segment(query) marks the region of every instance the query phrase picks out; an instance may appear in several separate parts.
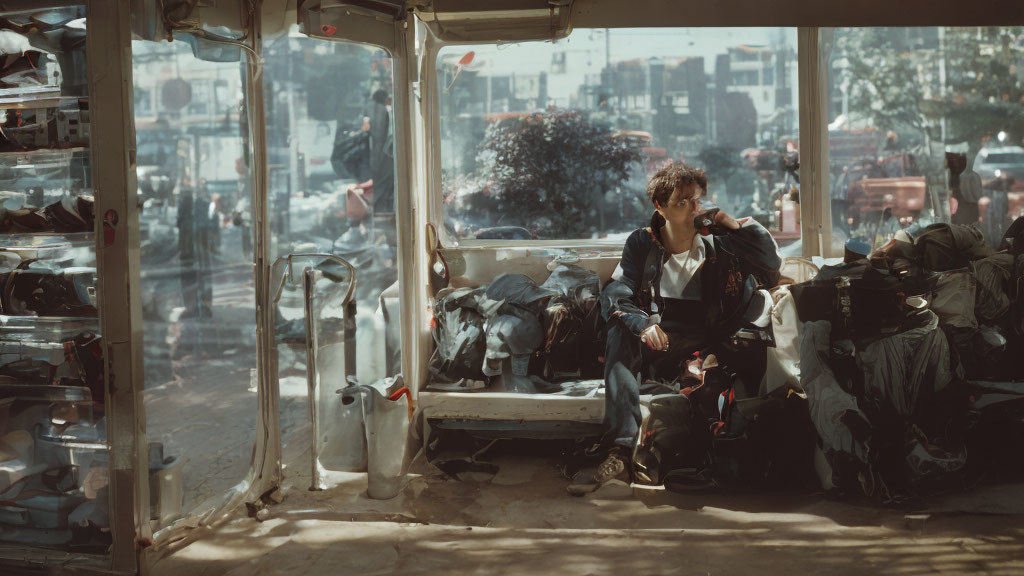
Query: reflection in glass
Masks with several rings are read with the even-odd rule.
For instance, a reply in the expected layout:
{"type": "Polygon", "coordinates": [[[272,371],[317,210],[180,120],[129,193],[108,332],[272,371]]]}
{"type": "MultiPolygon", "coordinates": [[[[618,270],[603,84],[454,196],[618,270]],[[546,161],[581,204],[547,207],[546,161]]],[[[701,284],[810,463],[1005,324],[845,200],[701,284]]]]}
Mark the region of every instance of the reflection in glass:
{"type": "Polygon", "coordinates": [[[306,310],[301,283],[305,267],[318,270],[311,311],[316,317],[315,376],[319,384],[320,456],[323,466],[330,469],[366,469],[366,456],[360,405],[343,405],[337,391],[356,381],[362,384],[380,384],[400,371],[394,137],[392,60],[386,52],[376,47],[306,38],[293,29],[292,33],[264,45],[265,64],[263,74],[267,107],[267,142],[271,167],[268,216],[271,230],[271,254],[275,260],[302,253],[322,253],[343,259],[355,269],[353,301],[342,305],[339,295],[349,292],[350,280],[345,267],[332,258],[293,258],[293,272],[275,307],[282,428],[287,459],[290,438],[298,426],[308,424],[306,310]]]}
{"type": "Polygon", "coordinates": [[[257,359],[251,206],[243,87],[244,69],[240,62],[208,62],[197,59],[185,42],[159,43],[133,41],[133,71],[136,103],[137,165],[140,204],[141,276],[145,361],[145,404],[150,453],[153,522],[162,527],[185,515],[210,510],[246,477],[251,465],[257,417],[256,371],[257,359]]]}

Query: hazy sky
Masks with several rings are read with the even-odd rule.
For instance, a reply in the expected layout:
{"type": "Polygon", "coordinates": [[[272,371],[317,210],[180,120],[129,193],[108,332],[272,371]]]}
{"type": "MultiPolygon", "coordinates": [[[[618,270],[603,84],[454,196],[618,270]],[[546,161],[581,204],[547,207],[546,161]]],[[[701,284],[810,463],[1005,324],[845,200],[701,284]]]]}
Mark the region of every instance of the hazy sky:
{"type": "MultiPolygon", "coordinates": [[[[665,58],[678,57],[704,56],[706,73],[714,73],[714,55],[725,53],[728,48],[743,44],[768,45],[783,42],[795,51],[797,40],[796,28],[641,28],[637,29],[611,29],[610,53],[612,62],[657,56],[665,58]]],[[[605,51],[605,29],[584,29],[576,28],[569,38],[555,42],[531,42],[501,45],[455,46],[444,49],[442,54],[457,54],[456,58],[470,50],[476,51],[479,67],[489,59],[492,73],[500,75],[524,71],[528,63],[549,67],[552,53],[558,51],[590,53],[593,65],[599,70],[604,65],[605,51]]]]}
{"type": "MultiPolygon", "coordinates": [[[[452,46],[442,49],[438,60],[453,63],[470,51],[475,52],[475,59],[468,69],[478,71],[484,76],[535,76],[541,72],[548,72],[548,95],[560,105],[569,105],[580,86],[599,77],[609,54],[611,62],[657,57],[664,58],[703,57],[706,74],[713,74],[717,55],[726,53],[729,48],[745,44],[769,46],[781,43],[796,51],[797,33],[795,28],[664,28],[610,29],[610,43],[606,45],[606,29],[577,29],[567,38],[553,43],[540,41],[496,45],[452,46]],[[564,71],[554,65],[554,54],[565,53],[564,71]]],[[[798,67],[792,64],[789,71],[795,86],[798,67]]]]}

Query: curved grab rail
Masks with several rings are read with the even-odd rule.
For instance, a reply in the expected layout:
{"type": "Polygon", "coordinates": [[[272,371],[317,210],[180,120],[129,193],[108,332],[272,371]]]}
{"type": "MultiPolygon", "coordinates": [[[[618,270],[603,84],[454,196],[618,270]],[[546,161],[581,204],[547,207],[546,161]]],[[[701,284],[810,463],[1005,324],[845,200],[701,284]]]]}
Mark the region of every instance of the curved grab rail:
{"type": "Polygon", "coordinates": [[[356,280],[356,271],[354,266],[346,260],[333,254],[317,252],[310,252],[308,253],[293,253],[286,256],[279,257],[273,264],[271,269],[273,277],[275,274],[275,269],[280,265],[287,262],[286,274],[282,275],[276,291],[273,303],[277,305],[282,295],[284,286],[286,281],[294,283],[292,258],[313,258],[315,257],[333,261],[344,266],[349,270],[351,281],[347,292],[342,301],[342,306],[349,304],[355,294],[356,280]]]}
{"type": "MultiPolygon", "coordinates": [[[[306,338],[308,406],[311,424],[311,481],[310,490],[323,490],[322,474],[323,470],[319,461],[319,381],[317,372],[318,360],[318,320],[314,305],[316,280],[324,274],[312,263],[303,268],[302,277],[304,313],[306,328],[306,338]]],[[[345,357],[346,377],[354,373],[355,356],[354,341],[349,332],[354,329],[356,273],[354,266],[346,260],[335,255],[326,253],[293,253],[275,260],[271,268],[272,276],[280,275],[281,279],[277,287],[273,301],[275,306],[279,303],[286,282],[295,283],[293,262],[293,258],[309,258],[333,261],[346,267],[349,272],[349,286],[341,302],[343,313],[343,324],[346,335],[345,340],[345,357]]]]}

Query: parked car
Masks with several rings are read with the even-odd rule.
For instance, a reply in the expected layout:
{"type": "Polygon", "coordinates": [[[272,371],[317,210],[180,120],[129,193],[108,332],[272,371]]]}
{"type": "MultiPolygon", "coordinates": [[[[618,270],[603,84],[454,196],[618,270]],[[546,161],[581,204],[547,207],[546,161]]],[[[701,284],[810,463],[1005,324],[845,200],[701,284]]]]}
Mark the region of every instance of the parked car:
{"type": "Polygon", "coordinates": [[[1017,146],[1004,146],[981,149],[975,157],[973,169],[981,178],[983,187],[988,188],[997,180],[1005,180],[1010,182],[1009,189],[1014,190],[1024,190],[1024,148],[1017,146]]]}

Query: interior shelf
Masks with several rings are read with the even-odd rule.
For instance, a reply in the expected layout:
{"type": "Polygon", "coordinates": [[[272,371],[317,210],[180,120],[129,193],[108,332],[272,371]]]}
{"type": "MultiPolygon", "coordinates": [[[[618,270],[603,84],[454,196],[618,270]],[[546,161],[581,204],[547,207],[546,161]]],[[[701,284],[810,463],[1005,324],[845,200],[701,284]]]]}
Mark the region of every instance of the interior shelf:
{"type": "Polygon", "coordinates": [[[13,89],[0,90],[0,109],[36,109],[57,107],[64,103],[82,101],[87,102],[87,98],[76,96],[63,96],[59,90],[52,86],[39,86],[37,87],[21,87],[13,89]]]}
{"type": "Polygon", "coordinates": [[[99,317],[50,317],[28,316],[14,316],[0,315],[0,339],[9,340],[17,340],[33,342],[60,342],[74,337],[83,332],[99,332],[99,317]]]}
{"type": "MultiPolygon", "coordinates": [[[[67,157],[76,152],[81,152],[88,151],[88,147],[80,146],[75,147],[61,148],[42,148],[31,150],[0,151],[0,158],[21,157],[28,159],[32,159],[44,155],[61,155],[57,160],[67,160],[67,157]]],[[[28,164],[18,163],[17,168],[34,166],[34,163],[28,164]]]]}
{"type": "Polygon", "coordinates": [[[95,242],[95,233],[91,231],[87,232],[29,232],[19,231],[10,233],[0,233],[0,251],[15,252],[37,250],[64,246],[58,240],[63,240],[74,245],[90,244],[95,242]]]}

